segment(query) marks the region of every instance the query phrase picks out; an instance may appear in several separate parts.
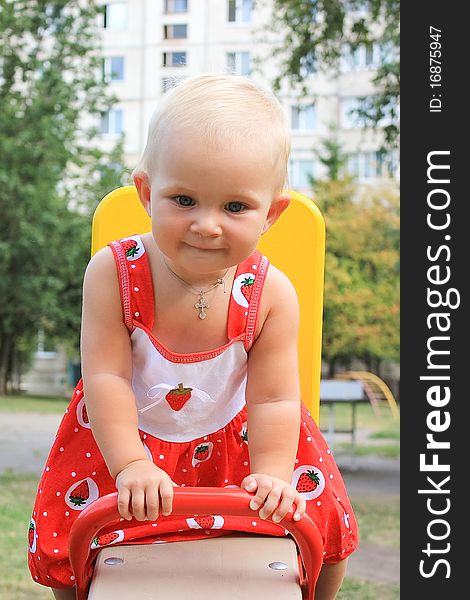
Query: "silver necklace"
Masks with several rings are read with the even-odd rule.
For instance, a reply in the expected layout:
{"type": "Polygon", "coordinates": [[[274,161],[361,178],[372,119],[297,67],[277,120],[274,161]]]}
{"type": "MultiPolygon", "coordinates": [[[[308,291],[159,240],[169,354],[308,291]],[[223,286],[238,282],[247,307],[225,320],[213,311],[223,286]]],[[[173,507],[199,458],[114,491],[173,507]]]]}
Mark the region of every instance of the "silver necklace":
{"type": "Polygon", "coordinates": [[[224,279],[228,272],[229,268],[225,271],[224,275],[216,280],[216,282],[206,289],[197,289],[175,273],[167,263],[165,259],[163,259],[164,264],[171,275],[177,280],[189,291],[198,296],[198,302],[194,304],[194,307],[199,310],[199,319],[203,320],[207,317],[206,309],[210,307],[205,298],[205,294],[217,287],[219,285],[223,285],[224,293],[226,293],[226,283],[224,279]]]}

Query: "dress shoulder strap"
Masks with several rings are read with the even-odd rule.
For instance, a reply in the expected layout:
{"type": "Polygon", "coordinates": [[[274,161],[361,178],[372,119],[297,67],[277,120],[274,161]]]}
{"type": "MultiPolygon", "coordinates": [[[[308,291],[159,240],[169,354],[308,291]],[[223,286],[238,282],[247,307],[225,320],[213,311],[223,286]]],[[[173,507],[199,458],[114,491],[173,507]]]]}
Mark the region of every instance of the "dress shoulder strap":
{"type": "Polygon", "coordinates": [[[146,254],[145,247],[139,235],[134,235],[109,243],[114,255],[118,272],[124,321],[129,331],[133,330],[136,322],[141,323],[151,330],[153,326],[154,316],[154,300],[153,285],[149,262],[146,254]]]}
{"type": "Polygon", "coordinates": [[[269,259],[256,250],[247,259],[238,265],[232,287],[229,307],[228,326],[228,338],[232,339],[239,336],[244,333],[244,344],[247,352],[253,344],[262,292],[269,265],[269,259]]]}

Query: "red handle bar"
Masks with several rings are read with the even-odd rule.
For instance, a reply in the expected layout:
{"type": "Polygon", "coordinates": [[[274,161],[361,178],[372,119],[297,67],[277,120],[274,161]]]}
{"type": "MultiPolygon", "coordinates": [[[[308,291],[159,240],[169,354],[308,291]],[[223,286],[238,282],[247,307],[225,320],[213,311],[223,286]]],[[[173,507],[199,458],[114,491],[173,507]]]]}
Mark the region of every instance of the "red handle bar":
{"type": "MultiPolygon", "coordinates": [[[[76,584],[76,600],[86,600],[88,583],[93,567],[93,561],[90,557],[90,546],[93,539],[103,527],[116,523],[121,519],[117,506],[117,492],[98,498],[81,512],[71,528],[69,542],[70,561],[76,584]]],[[[249,505],[252,495],[242,490],[222,488],[202,487],[179,487],[174,489],[172,515],[211,514],[219,514],[250,517],[254,515],[249,505]]],[[[293,537],[299,549],[306,572],[307,582],[307,600],[314,600],[315,584],[322,565],[323,557],[323,542],[320,532],[307,513],[298,521],[293,520],[293,512],[292,508],[279,525],[285,528],[293,537]]]]}

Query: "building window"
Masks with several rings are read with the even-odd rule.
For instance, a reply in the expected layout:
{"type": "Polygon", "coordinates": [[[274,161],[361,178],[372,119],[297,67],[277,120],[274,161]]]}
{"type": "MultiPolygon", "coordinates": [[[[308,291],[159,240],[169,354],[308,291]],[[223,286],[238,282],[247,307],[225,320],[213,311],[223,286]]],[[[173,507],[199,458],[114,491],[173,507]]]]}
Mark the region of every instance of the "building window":
{"type": "Polygon", "coordinates": [[[110,31],[124,31],[127,27],[127,2],[117,2],[104,5],[104,22],[103,24],[104,28],[110,31]]]}
{"type": "Polygon", "coordinates": [[[250,74],[251,70],[251,63],[250,52],[229,52],[226,56],[226,60],[227,68],[229,72],[234,74],[246,76],[250,74]]]}
{"type": "Polygon", "coordinates": [[[380,48],[378,44],[371,43],[367,44],[361,44],[354,50],[349,50],[347,58],[347,65],[350,69],[357,70],[372,68],[376,67],[379,63],[380,59],[380,48]]]}
{"type": "Polygon", "coordinates": [[[375,151],[365,152],[349,155],[347,165],[348,172],[353,176],[360,180],[379,178],[387,178],[396,176],[397,170],[397,163],[396,156],[392,153],[387,153],[375,151]]]}
{"type": "Polygon", "coordinates": [[[187,62],[186,52],[163,52],[163,67],[177,67],[186,66],[187,62]]]}
{"type": "Polygon", "coordinates": [[[187,24],[173,24],[171,25],[164,25],[164,39],[187,39],[187,24]]]}
{"type": "Polygon", "coordinates": [[[103,73],[105,81],[124,81],[124,57],[120,56],[116,56],[114,57],[105,57],[103,64],[103,73]]]}
{"type": "Polygon", "coordinates": [[[362,126],[357,112],[361,107],[361,102],[359,98],[355,97],[341,99],[340,106],[340,112],[341,126],[346,129],[356,128],[362,126]]]}
{"type": "Polygon", "coordinates": [[[170,89],[174,87],[180,83],[184,80],[184,78],[178,77],[163,77],[161,81],[161,89],[162,93],[164,93],[170,89]]]}
{"type": "Polygon", "coordinates": [[[289,184],[294,188],[300,189],[311,188],[312,186],[311,179],[314,173],[314,161],[311,159],[291,159],[289,162],[289,184]]]}
{"type": "Polygon", "coordinates": [[[292,130],[301,131],[313,131],[315,128],[315,109],[314,105],[296,105],[291,107],[291,126],[292,130]]]}
{"type": "Polygon", "coordinates": [[[101,118],[100,132],[103,134],[112,135],[118,135],[123,133],[123,109],[112,109],[103,114],[101,118]]]}
{"type": "Polygon", "coordinates": [[[188,0],[165,0],[164,5],[164,12],[168,14],[181,13],[188,13],[188,0]]]}
{"type": "Polygon", "coordinates": [[[253,5],[253,0],[228,0],[228,22],[251,22],[251,17],[253,5]]]}

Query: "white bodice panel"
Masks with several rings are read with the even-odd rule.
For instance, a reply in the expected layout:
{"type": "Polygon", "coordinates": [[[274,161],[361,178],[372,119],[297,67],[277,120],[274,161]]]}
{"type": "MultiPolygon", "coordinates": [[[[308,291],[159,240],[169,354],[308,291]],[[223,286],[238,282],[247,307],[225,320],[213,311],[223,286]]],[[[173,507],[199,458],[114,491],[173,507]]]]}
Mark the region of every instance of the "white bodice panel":
{"type": "Polygon", "coordinates": [[[219,430],[229,423],[245,405],[245,394],[247,370],[247,354],[242,340],[234,341],[220,352],[208,353],[212,356],[203,360],[198,360],[196,355],[174,355],[174,360],[170,360],[162,355],[152,341],[147,332],[137,326],[131,334],[133,354],[133,372],[132,385],[139,414],[139,428],[143,431],[163,440],[174,442],[187,442],[219,430]],[[181,409],[178,400],[184,395],[184,404],[181,409]],[[183,395],[182,388],[187,390],[183,395]]]}

